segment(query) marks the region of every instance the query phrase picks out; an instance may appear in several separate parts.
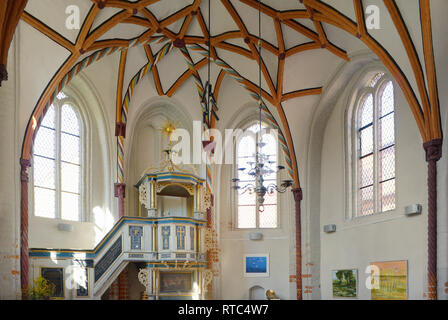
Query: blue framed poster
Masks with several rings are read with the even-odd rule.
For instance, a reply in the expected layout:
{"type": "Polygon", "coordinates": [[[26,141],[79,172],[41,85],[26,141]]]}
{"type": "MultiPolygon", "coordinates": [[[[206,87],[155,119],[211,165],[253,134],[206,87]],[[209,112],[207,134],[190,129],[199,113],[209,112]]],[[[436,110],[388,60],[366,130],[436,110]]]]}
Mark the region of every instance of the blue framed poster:
{"type": "Polygon", "coordinates": [[[269,254],[245,254],[244,257],[244,277],[269,277],[269,254]]]}

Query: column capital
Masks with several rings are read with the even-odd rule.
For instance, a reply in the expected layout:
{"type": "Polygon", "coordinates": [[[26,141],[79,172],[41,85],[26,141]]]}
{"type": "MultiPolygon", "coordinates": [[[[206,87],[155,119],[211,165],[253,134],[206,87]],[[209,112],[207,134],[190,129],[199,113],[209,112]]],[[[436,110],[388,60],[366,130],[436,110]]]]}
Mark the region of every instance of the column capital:
{"type": "Polygon", "coordinates": [[[427,162],[432,161],[439,161],[442,155],[442,139],[434,139],[429,141],[428,141],[423,144],[423,147],[426,153],[426,160],[427,162]]]}
{"type": "Polygon", "coordinates": [[[28,172],[27,174],[27,169],[31,166],[31,162],[29,159],[25,159],[21,158],[20,161],[21,170],[20,173],[20,177],[22,182],[27,182],[29,181],[28,172]]]}
{"type": "Polygon", "coordinates": [[[4,64],[0,64],[0,88],[1,86],[2,81],[4,81],[8,80],[8,75],[6,67],[4,64]]]}
{"type": "Polygon", "coordinates": [[[124,138],[126,137],[126,123],[121,122],[117,122],[116,125],[115,132],[115,136],[120,137],[120,136],[124,138]]]}
{"type": "Polygon", "coordinates": [[[114,196],[120,198],[125,198],[125,194],[126,184],[122,183],[115,183],[114,186],[114,196]]]}
{"type": "Polygon", "coordinates": [[[302,200],[303,198],[303,193],[302,188],[296,188],[291,190],[293,194],[294,198],[295,201],[297,202],[302,200]]]}

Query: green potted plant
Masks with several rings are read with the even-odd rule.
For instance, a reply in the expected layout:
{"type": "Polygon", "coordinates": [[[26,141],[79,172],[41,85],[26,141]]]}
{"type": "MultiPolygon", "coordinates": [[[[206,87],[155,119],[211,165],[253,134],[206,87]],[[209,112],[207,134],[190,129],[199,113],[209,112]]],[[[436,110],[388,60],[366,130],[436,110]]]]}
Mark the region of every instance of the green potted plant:
{"type": "Polygon", "coordinates": [[[39,275],[34,281],[34,285],[29,289],[29,293],[28,295],[30,299],[35,300],[49,300],[54,294],[56,289],[54,284],[50,282],[43,277],[39,275]]]}

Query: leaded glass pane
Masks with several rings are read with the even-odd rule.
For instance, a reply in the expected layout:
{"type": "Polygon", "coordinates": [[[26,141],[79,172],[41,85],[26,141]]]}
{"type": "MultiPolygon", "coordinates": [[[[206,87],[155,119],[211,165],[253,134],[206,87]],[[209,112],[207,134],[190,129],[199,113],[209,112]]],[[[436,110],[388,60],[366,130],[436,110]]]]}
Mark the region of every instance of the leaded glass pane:
{"type": "MultiPolygon", "coordinates": [[[[267,204],[276,205],[277,203],[277,192],[273,191],[275,192],[270,193],[266,193],[265,197],[264,198],[264,202],[265,206],[267,204]]],[[[274,181],[272,181],[268,183],[272,183],[274,181]]]]}
{"type": "Polygon", "coordinates": [[[272,156],[273,161],[277,152],[277,139],[271,134],[265,134],[262,136],[262,140],[265,145],[261,149],[261,151],[265,154],[272,156]]]}
{"type": "Polygon", "coordinates": [[[61,218],[65,220],[76,221],[80,220],[79,219],[79,195],[77,194],[68,193],[64,192],[61,192],[61,218]]]}
{"type": "MultiPolygon", "coordinates": [[[[358,162],[358,186],[359,190],[358,211],[359,216],[372,214],[376,211],[385,211],[395,209],[395,146],[394,101],[393,83],[389,80],[380,93],[379,104],[374,103],[373,95],[369,95],[363,102],[360,108],[358,120],[359,157],[358,162]],[[372,116],[377,113],[376,119],[372,116]],[[376,138],[373,133],[378,135],[376,138]]],[[[369,84],[372,88],[376,86],[379,80],[383,77],[384,73],[378,73],[369,84]]]]}
{"type": "Polygon", "coordinates": [[[383,181],[388,180],[395,177],[395,147],[391,147],[386,149],[380,152],[380,170],[381,174],[380,181],[383,181]]]}
{"type": "Polygon", "coordinates": [[[77,165],[70,164],[66,163],[61,163],[61,190],[75,193],[79,193],[79,185],[80,171],[80,167],[77,165]]]}
{"type": "Polygon", "coordinates": [[[382,91],[380,110],[380,115],[383,116],[390,113],[394,111],[394,100],[393,85],[391,81],[389,81],[384,88],[383,93],[382,91]]]}
{"type": "Polygon", "coordinates": [[[76,164],[80,164],[80,138],[76,136],[68,135],[70,134],[61,133],[61,160],[64,161],[76,164]]]}
{"type": "Polygon", "coordinates": [[[34,185],[47,188],[54,189],[56,188],[55,183],[55,160],[52,160],[35,155],[33,159],[33,177],[34,185]]]}
{"type": "Polygon", "coordinates": [[[263,212],[259,212],[259,224],[260,228],[276,228],[277,226],[277,206],[275,205],[266,205],[264,206],[264,210],[263,212]]]}
{"type": "Polygon", "coordinates": [[[393,113],[379,120],[380,144],[381,142],[380,148],[382,149],[392,145],[395,143],[395,130],[394,117],[394,113],[393,113]]]}
{"type": "Polygon", "coordinates": [[[373,138],[373,126],[371,126],[364,129],[360,132],[360,156],[362,157],[373,152],[374,143],[373,138]]]}
{"type": "MultiPolygon", "coordinates": [[[[250,194],[249,191],[247,191],[242,194],[239,194],[238,197],[238,205],[254,205],[256,204],[256,200],[255,193],[250,194]]],[[[242,187],[246,184],[244,183],[243,183],[238,184],[242,187]]]]}
{"type": "Polygon", "coordinates": [[[361,108],[359,119],[359,127],[362,128],[369,124],[371,124],[373,120],[373,96],[370,94],[364,101],[364,102],[361,108]]]}
{"type": "Polygon", "coordinates": [[[63,105],[61,109],[61,131],[64,132],[69,133],[73,135],[79,136],[80,134],[80,126],[78,117],[76,113],[71,106],[67,105],[63,105]]]}
{"type": "Polygon", "coordinates": [[[55,129],[55,109],[54,105],[50,105],[46,112],[46,113],[43,119],[42,118],[41,126],[42,126],[55,129]]]}
{"type": "Polygon", "coordinates": [[[239,141],[237,151],[237,156],[238,158],[243,157],[250,157],[254,156],[255,152],[255,136],[243,136],[239,141]]]}
{"type": "Polygon", "coordinates": [[[36,216],[48,218],[56,218],[56,213],[55,209],[56,205],[56,194],[55,190],[46,189],[38,187],[34,187],[34,211],[36,216]]]}
{"type": "Polygon", "coordinates": [[[368,215],[373,213],[374,211],[374,199],[373,186],[371,186],[360,190],[360,201],[359,205],[360,209],[360,215],[368,215]]]}
{"type": "Polygon", "coordinates": [[[56,137],[55,130],[46,128],[44,127],[40,127],[36,135],[33,146],[33,154],[37,155],[50,158],[55,160],[56,150],[56,137]]]}
{"type": "Polygon", "coordinates": [[[380,184],[380,191],[381,201],[382,211],[386,211],[395,209],[395,179],[394,179],[381,183],[380,184]]]}
{"type": "Polygon", "coordinates": [[[373,155],[364,158],[360,160],[360,170],[359,174],[360,180],[360,187],[363,187],[371,185],[374,183],[374,178],[373,155]]]}
{"type": "Polygon", "coordinates": [[[246,170],[238,170],[238,178],[242,181],[252,181],[254,180],[254,176],[249,174],[249,170],[253,165],[255,162],[255,158],[253,157],[244,157],[242,158],[238,158],[237,160],[237,164],[238,168],[243,168],[246,170]]]}
{"type": "MultiPolygon", "coordinates": [[[[33,172],[34,194],[35,215],[40,217],[57,218],[78,221],[80,217],[80,196],[81,162],[80,123],[77,115],[71,106],[65,105],[59,109],[56,105],[51,105],[47,111],[36,134],[33,147],[33,172]],[[60,205],[61,213],[56,206],[57,202],[60,205]],[[57,132],[56,128],[60,128],[61,132],[57,132]]],[[[59,94],[59,99],[63,96],[59,94]]]]}
{"type": "Polygon", "coordinates": [[[255,228],[256,226],[256,206],[238,206],[238,228],[255,228]]]}

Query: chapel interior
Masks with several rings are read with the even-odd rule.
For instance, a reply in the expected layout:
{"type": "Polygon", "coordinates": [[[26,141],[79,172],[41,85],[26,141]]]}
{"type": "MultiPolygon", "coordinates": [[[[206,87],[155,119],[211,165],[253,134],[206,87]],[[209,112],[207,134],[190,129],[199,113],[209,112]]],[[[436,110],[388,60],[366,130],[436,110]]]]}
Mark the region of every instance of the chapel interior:
{"type": "Polygon", "coordinates": [[[5,0],[0,2],[0,164],[0,299],[135,300],[448,300],[448,151],[443,134],[448,126],[448,42],[446,21],[448,0],[5,0]]]}

